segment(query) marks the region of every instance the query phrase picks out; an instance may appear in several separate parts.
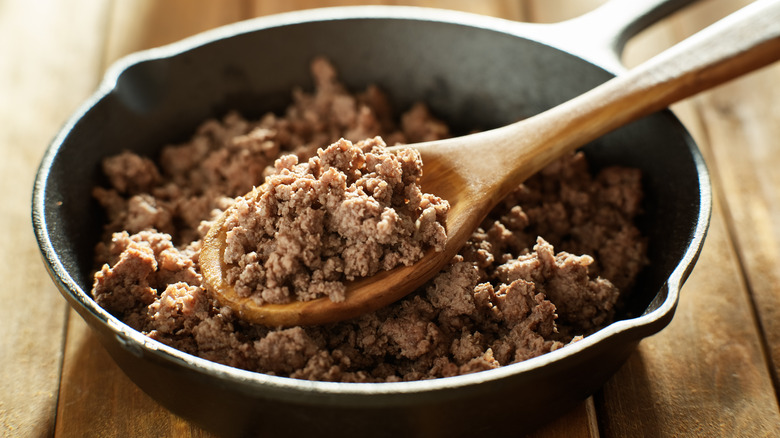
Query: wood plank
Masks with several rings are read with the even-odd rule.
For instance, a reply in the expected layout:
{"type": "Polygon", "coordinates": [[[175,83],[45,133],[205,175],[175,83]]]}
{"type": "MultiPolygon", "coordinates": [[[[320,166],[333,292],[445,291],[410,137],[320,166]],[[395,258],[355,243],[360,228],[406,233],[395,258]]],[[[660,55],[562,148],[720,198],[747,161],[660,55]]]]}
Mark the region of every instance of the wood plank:
{"type": "MultiPolygon", "coordinates": [[[[740,262],[746,274],[746,282],[758,319],[759,327],[763,333],[776,392],[780,390],[780,271],[776,268],[780,256],[780,173],[776,172],[780,164],[780,151],[777,140],[780,136],[780,91],[777,86],[780,79],[780,63],[727,84],[712,92],[703,95],[694,102],[707,129],[705,133],[710,142],[709,160],[721,184],[719,193],[726,211],[727,225],[734,240],[740,262]]],[[[703,7],[696,16],[697,20],[686,23],[681,32],[688,33],[699,27],[702,21],[712,21],[723,12],[703,7]]],[[[750,1],[730,1],[731,10],[743,6],[750,1]]]]}
{"type": "Polygon", "coordinates": [[[579,16],[594,9],[607,1],[605,0],[526,0],[526,4],[525,11],[530,21],[542,23],[553,23],[558,22],[579,16]]]}
{"type": "Polygon", "coordinates": [[[396,0],[391,3],[393,4],[448,9],[478,14],[503,18],[512,20],[521,21],[525,19],[524,7],[522,1],[510,0],[500,0],[480,1],[476,2],[472,0],[420,0],[416,1],[410,0],[396,0]]]}
{"type": "Polygon", "coordinates": [[[712,223],[700,260],[682,291],[678,309],[672,323],[660,333],[643,341],[624,367],[607,383],[596,400],[602,434],[606,437],[635,436],[776,436],[780,431],[780,413],[764,361],[757,331],[752,317],[749,299],[742,283],[738,264],[726,229],[721,204],[717,203],[712,223]]]}
{"type": "Polygon", "coordinates": [[[217,2],[212,0],[174,0],[158,1],[144,0],[131,2],[115,1],[112,11],[105,58],[107,66],[122,56],[133,52],[167,44],[215,27],[251,17],[251,3],[247,0],[226,0],[217,2]]]}
{"type": "Polygon", "coordinates": [[[4,204],[0,221],[0,274],[4,282],[0,294],[0,371],[0,436],[47,436],[53,433],[67,305],[46,274],[31,227],[30,204],[34,175],[45,148],[69,114],[93,88],[98,80],[94,70],[99,60],[106,3],[102,1],[40,1],[33,4],[25,0],[0,1],[0,121],[0,146],[3,158],[0,162],[0,183],[4,204]],[[71,77],[66,88],[58,80],[62,77],[71,77]]]}
{"type": "Polygon", "coordinates": [[[591,397],[584,402],[580,404],[568,412],[564,413],[559,417],[540,427],[536,430],[528,434],[527,438],[599,438],[598,426],[593,398],[591,397]]]}
{"type": "Polygon", "coordinates": [[[363,5],[385,5],[390,4],[393,0],[374,0],[370,1],[350,0],[253,0],[251,3],[251,10],[253,15],[260,16],[288,12],[305,9],[332,7],[363,5]]]}
{"type": "Polygon", "coordinates": [[[510,0],[495,0],[474,2],[470,0],[376,0],[369,1],[350,0],[254,0],[252,4],[252,14],[256,16],[314,8],[363,5],[386,5],[411,6],[446,9],[468,12],[516,20],[520,20],[524,17],[522,1],[510,0]]]}
{"type": "MultiPolygon", "coordinates": [[[[736,85],[728,85],[673,106],[676,112],[702,149],[711,171],[716,199],[711,228],[700,259],[691,277],[683,289],[677,314],[669,327],[659,334],[642,342],[638,351],[618,374],[606,385],[596,404],[602,413],[602,431],[605,436],[629,436],[640,434],[655,436],[673,436],[689,434],[700,436],[773,436],[780,434],[780,416],[770,374],[766,367],[760,331],[756,325],[750,296],[746,290],[740,256],[735,253],[731,220],[733,207],[720,203],[722,198],[743,206],[736,196],[732,196],[723,175],[733,173],[738,152],[732,146],[746,141],[744,120],[734,118],[724,123],[722,113],[734,113],[734,105],[742,109],[743,96],[727,90],[736,85]],[[718,150],[731,150],[732,157],[724,160],[717,157],[718,150]]],[[[697,4],[663,25],[651,28],[628,46],[626,57],[629,64],[635,64],[737,9],[746,2],[720,1],[697,4]]],[[[764,132],[777,123],[764,119],[755,121],[753,129],[764,132]]],[[[752,76],[736,81],[751,90],[759,90],[752,76]]],[[[766,104],[773,99],[763,94],[753,100],[766,104]]],[[[765,241],[765,247],[778,243],[765,241]]],[[[765,239],[770,234],[754,233],[761,236],[765,239]]]]}
{"type": "Polygon", "coordinates": [[[708,125],[707,135],[712,139],[712,163],[717,167],[722,186],[721,196],[727,207],[730,231],[734,237],[740,260],[747,275],[747,284],[768,349],[776,390],[780,387],[780,271],[777,264],[780,257],[780,173],[776,172],[780,165],[780,150],[777,145],[780,134],[780,94],[776,86],[780,80],[780,68],[775,67],[725,86],[717,93],[709,94],[702,98],[701,115],[708,125]]]}
{"type": "MultiPolygon", "coordinates": [[[[62,372],[62,383],[57,413],[56,435],[67,437],[153,436],[206,437],[210,435],[167,411],[150,398],[126,377],[96,340],[80,317],[74,313],[68,322],[68,333],[62,372]]],[[[105,47],[96,47],[84,56],[98,55],[103,64],[92,66],[92,75],[101,75],[105,68],[115,60],[129,53],[169,43],[199,32],[246,17],[246,2],[239,0],[220,2],[184,0],[160,2],[150,1],[115,2],[110,13],[107,35],[96,39],[105,43],[105,47]]]]}
{"type": "Polygon", "coordinates": [[[212,435],[174,415],[154,401],[139,388],[121,371],[84,322],[75,312],[71,312],[62,378],[63,382],[57,414],[56,436],[62,438],[101,437],[193,437],[206,438],[212,435]]]}

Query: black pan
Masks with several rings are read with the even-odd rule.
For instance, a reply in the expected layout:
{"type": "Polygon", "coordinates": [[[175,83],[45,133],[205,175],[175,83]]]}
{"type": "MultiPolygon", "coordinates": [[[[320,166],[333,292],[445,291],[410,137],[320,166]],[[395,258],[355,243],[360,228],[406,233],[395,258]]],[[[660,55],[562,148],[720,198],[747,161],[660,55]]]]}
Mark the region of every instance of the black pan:
{"type": "Polygon", "coordinates": [[[711,203],[709,180],[700,152],[678,120],[668,110],[643,119],[586,146],[593,167],[619,164],[642,168],[646,193],[645,213],[640,225],[650,240],[650,260],[618,321],[582,341],[528,361],[470,375],[407,383],[351,384],[304,381],[249,372],[216,364],[181,352],[143,336],[100,308],[90,296],[93,249],[101,234],[103,215],[89,193],[101,180],[99,162],[127,148],[153,157],[164,144],[187,140],[199,122],[237,108],[250,118],[286,106],[293,86],[312,87],[307,65],[315,55],[325,55],[335,63],[345,84],[356,90],[375,82],[390,93],[398,110],[422,99],[436,114],[461,131],[496,127],[550,108],[607,80],[621,69],[618,56],[627,37],[691,1],[621,0],[576,20],[554,25],[531,25],[456,12],[400,7],[358,7],[305,11],[262,18],[220,28],[175,44],[129,56],[110,69],[100,87],[57,135],[42,161],[35,184],[32,213],[35,232],[48,270],[64,296],[95,332],[117,363],[138,386],[173,412],[221,435],[236,435],[455,436],[491,433],[501,436],[526,431],[572,407],[597,390],[619,368],[641,339],[663,329],[673,317],[680,289],[698,255],[708,225],[711,203]]]}

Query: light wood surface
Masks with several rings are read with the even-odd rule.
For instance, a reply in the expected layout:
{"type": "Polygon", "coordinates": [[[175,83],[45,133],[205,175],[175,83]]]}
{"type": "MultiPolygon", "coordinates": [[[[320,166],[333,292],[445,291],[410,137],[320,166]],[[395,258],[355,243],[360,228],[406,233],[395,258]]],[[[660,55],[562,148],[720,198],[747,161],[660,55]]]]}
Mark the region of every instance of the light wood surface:
{"type": "MultiPolygon", "coordinates": [[[[178,40],[199,31],[244,18],[311,7],[365,3],[353,1],[289,0],[260,1],[154,0],[119,1],[113,0],[0,0],[0,132],[0,185],[4,202],[0,222],[0,274],[5,281],[0,291],[0,436],[120,437],[149,436],[204,437],[213,436],[162,409],[124,376],[54,287],[43,267],[31,228],[30,205],[33,176],[46,145],[69,115],[94,90],[108,65],[126,53],[178,40]]],[[[700,259],[682,292],[679,308],[671,324],[660,333],[643,341],[624,367],[591,399],[533,434],[538,437],[708,436],[780,436],[780,410],[778,406],[780,359],[780,171],[780,65],[774,65],[672,107],[697,141],[711,170],[715,201],[711,227],[700,259]]],[[[705,0],[658,24],[631,41],[624,59],[634,65],[749,2],[738,0],[705,0]]],[[[596,6],[601,0],[438,0],[400,1],[381,2],[457,9],[520,20],[550,22],[575,16],[596,6]]]]}

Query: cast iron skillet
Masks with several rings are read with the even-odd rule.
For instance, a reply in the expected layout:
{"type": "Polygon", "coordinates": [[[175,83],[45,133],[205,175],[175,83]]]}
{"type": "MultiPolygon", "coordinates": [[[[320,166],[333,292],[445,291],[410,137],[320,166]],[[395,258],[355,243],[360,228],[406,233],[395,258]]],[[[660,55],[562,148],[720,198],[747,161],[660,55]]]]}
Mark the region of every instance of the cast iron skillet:
{"type": "Polygon", "coordinates": [[[618,56],[626,39],[647,25],[691,1],[620,0],[573,21],[552,25],[531,25],[462,13],[403,7],[353,7],[296,12],[233,24],[165,47],[131,55],[112,66],[98,90],[67,123],[44,155],[35,183],[32,212],[34,228],[46,266],[64,296],[94,330],[109,353],[134,382],[171,411],[219,434],[237,436],[249,435],[434,436],[458,436],[479,433],[517,434],[552,418],[594,393],[622,364],[641,339],[665,328],[674,313],[680,288],[695,262],[708,226],[711,196],[707,172],[698,148],[671,112],[658,113],[602,138],[585,148],[593,167],[620,164],[642,168],[647,194],[641,228],[649,236],[651,264],[643,273],[620,320],[580,342],[537,358],[494,370],[456,377],[403,383],[355,384],[301,381],[238,370],[185,354],[143,336],[100,308],[90,296],[93,255],[104,217],[89,193],[100,180],[100,159],[127,149],[154,156],[164,144],[186,140],[199,122],[235,108],[251,118],[286,106],[293,86],[311,87],[307,64],[316,55],[325,55],[335,63],[344,82],[355,91],[375,82],[388,91],[400,111],[421,99],[450,124],[463,131],[496,127],[554,106],[610,78],[621,69],[618,56]]]}

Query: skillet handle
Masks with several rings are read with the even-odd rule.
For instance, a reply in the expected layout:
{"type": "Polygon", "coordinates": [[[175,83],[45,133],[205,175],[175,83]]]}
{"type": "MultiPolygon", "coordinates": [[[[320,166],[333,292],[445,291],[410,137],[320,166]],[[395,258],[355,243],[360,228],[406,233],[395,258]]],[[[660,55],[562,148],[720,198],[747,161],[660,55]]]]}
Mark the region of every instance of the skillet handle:
{"type": "Polygon", "coordinates": [[[621,57],[626,41],[651,25],[692,3],[697,0],[611,0],[597,8],[578,17],[557,23],[543,25],[537,34],[543,42],[578,56],[617,74],[626,70],[621,61],[621,57]]]}

